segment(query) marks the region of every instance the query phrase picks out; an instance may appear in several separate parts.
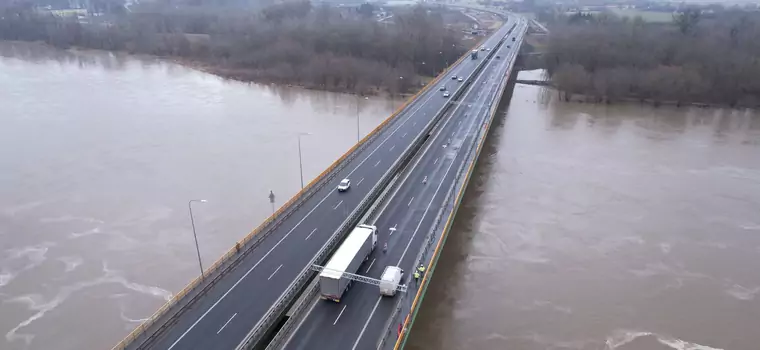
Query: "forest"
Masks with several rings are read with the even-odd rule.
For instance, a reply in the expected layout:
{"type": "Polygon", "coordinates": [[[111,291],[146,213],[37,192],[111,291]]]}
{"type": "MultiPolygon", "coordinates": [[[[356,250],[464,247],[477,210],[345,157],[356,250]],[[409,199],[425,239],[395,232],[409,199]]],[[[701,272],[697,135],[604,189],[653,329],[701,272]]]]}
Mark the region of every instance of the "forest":
{"type": "Polygon", "coordinates": [[[606,12],[600,15],[578,14],[562,17],[552,21],[544,59],[553,83],[561,92],[564,99],[569,100],[574,96],[582,96],[595,102],[607,103],[622,99],[648,101],[655,103],[722,105],[748,107],[760,107],[760,17],[760,13],[729,10],[707,16],[697,9],[687,9],[673,15],[672,23],[648,23],[640,18],[619,18],[606,12]]]}
{"type": "Polygon", "coordinates": [[[147,6],[91,18],[84,22],[75,18],[61,18],[39,10],[29,2],[17,1],[10,4],[0,5],[0,40],[39,41],[64,49],[75,47],[152,55],[171,58],[223,76],[241,80],[299,85],[310,88],[365,94],[384,92],[393,94],[413,91],[419,88],[425,77],[434,76],[460,57],[467,49],[461,34],[445,27],[440,11],[421,7],[395,12],[393,23],[381,23],[374,18],[372,5],[349,8],[339,8],[302,1],[276,4],[255,10],[241,10],[237,7],[208,5],[147,6]]]}

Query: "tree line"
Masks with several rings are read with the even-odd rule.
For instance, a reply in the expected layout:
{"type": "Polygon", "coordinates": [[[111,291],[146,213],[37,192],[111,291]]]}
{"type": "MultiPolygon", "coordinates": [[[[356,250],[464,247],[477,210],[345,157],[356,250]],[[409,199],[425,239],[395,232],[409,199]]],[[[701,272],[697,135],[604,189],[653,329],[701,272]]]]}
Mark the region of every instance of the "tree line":
{"type": "Polygon", "coordinates": [[[554,85],[569,99],[574,95],[584,95],[598,102],[610,102],[622,99],[648,100],[658,104],[663,102],[709,104],[754,107],[760,107],[760,12],[726,11],[705,16],[697,9],[687,9],[673,15],[673,21],[669,24],[647,23],[640,18],[620,18],[608,13],[593,15],[579,13],[558,19],[552,23],[544,60],[554,85]]]}
{"type": "Polygon", "coordinates": [[[60,48],[78,47],[129,52],[176,58],[218,74],[236,79],[291,84],[313,88],[360,93],[382,92],[401,93],[419,88],[423,76],[434,76],[466,51],[461,34],[446,28],[439,10],[420,7],[394,13],[393,23],[380,23],[373,16],[372,7],[339,8],[322,5],[315,6],[307,1],[281,3],[255,10],[224,6],[192,6],[183,4],[194,0],[160,0],[145,6],[133,6],[129,12],[90,17],[86,20],[57,17],[36,9],[31,3],[20,1],[0,6],[0,40],[41,41],[60,48]]]}

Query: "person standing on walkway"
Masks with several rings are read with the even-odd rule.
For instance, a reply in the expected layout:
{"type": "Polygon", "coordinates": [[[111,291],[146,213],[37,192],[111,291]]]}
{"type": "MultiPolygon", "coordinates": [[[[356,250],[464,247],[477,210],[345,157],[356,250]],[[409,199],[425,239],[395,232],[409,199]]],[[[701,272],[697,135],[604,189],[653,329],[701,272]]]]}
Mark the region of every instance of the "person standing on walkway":
{"type": "Polygon", "coordinates": [[[420,275],[424,275],[425,271],[425,269],[424,265],[420,264],[417,270],[417,271],[420,275]]]}
{"type": "Polygon", "coordinates": [[[420,275],[419,271],[415,271],[414,274],[413,273],[415,283],[417,283],[419,281],[420,275]]]}

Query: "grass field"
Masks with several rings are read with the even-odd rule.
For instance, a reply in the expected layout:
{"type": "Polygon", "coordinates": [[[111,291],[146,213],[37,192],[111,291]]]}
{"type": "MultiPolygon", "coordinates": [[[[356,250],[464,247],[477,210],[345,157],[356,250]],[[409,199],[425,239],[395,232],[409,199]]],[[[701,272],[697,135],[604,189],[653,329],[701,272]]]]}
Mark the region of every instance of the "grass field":
{"type": "Polygon", "coordinates": [[[641,16],[644,21],[656,23],[657,22],[664,23],[668,23],[672,21],[672,14],[666,12],[644,11],[633,9],[610,9],[613,13],[621,17],[628,17],[632,19],[637,16],[641,16]]]}

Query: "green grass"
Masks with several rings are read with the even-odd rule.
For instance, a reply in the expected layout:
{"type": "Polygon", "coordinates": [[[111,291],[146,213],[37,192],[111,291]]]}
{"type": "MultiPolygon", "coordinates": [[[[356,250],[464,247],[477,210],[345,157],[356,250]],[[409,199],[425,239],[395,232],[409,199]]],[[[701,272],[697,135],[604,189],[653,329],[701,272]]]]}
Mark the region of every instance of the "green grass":
{"type": "Polygon", "coordinates": [[[621,17],[627,17],[631,19],[635,18],[637,16],[641,16],[642,19],[647,22],[658,23],[667,23],[672,22],[672,14],[666,12],[644,11],[633,9],[611,9],[611,12],[621,17]]]}

